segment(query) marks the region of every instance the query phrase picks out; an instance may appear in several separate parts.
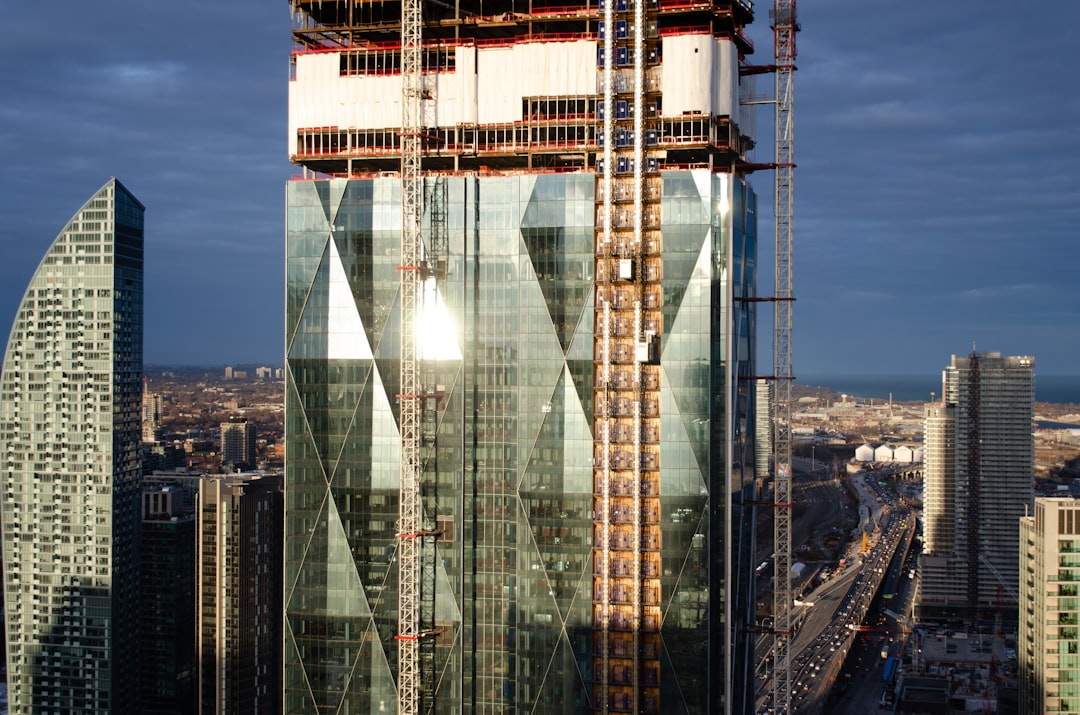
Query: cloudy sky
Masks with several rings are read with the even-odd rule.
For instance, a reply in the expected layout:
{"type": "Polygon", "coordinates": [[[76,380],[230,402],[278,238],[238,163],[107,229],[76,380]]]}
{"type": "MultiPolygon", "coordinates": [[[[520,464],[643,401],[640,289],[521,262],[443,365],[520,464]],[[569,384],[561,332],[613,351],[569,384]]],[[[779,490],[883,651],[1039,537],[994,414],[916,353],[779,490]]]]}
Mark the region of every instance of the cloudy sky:
{"type": "MultiPolygon", "coordinates": [[[[1080,3],[1062,0],[1024,5],[1002,0],[964,0],[927,4],[874,0],[804,0],[800,5],[799,70],[796,74],[795,373],[937,374],[953,353],[987,350],[1036,355],[1040,374],[1080,374],[1080,96],[1073,35],[1080,24],[1080,3]]],[[[286,159],[286,104],[290,19],[286,0],[156,2],[57,0],[8,4],[0,33],[0,149],[5,160],[0,182],[0,337],[6,333],[28,280],[49,243],[83,202],[111,176],[116,176],[147,206],[145,359],[149,363],[212,365],[282,361],[284,182],[295,172],[286,159]]],[[[761,195],[762,284],[771,284],[771,173],[752,177],[761,195]]],[[[770,63],[769,3],[759,0],[755,63],[770,63]]],[[[771,156],[769,111],[761,108],[762,162],[771,156]]],[[[771,365],[768,320],[763,323],[762,366],[771,365]]]]}

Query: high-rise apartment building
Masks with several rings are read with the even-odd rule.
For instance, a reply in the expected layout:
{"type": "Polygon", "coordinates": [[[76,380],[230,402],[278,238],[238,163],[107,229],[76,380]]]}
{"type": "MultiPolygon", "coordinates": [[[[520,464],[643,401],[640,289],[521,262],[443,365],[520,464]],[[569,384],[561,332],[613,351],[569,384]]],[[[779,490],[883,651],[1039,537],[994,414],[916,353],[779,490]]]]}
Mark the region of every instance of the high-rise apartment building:
{"type": "Polygon", "coordinates": [[[755,453],[755,462],[756,476],[761,480],[771,475],[772,435],[772,412],[771,407],[773,392],[770,381],[763,379],[758,379],[755,383],[754,397],[756,414],[755,435],[756,440],[755,453]]]}
{"type": "Polygon", "coordinates": [[[138,650],[139,496],[142,378],[143,280],[143,206],[115,178],[110,180],[76,213],[52,243],[29,283],[10,333],[0,383],[0,437],[4,575],[9,703],[11,713],[137,713],[138,650]]]}
{"type": "Polygon", "coordinates": [[[187,715],[196,711],[195,667],[196,614],[196,537],[194,509],[186,507],[183,490],[180,486],[144,487],[142,494],[141,563],[140,678],[139,682],[140,712],[144,715],[187,715]]]}
{"type": "Polygon", "coordinates": [[[1021,712],[1025,715],[1039,715],[1043,713],[1080,713],[1080,577],[1080,500],[1068,498],[1039,498],[1035,499],[1034,513],[1020,519],[1020,610],[1018,651],[1021,712]]]}
{"type": "Polygon", "coordinates": [[[157,433],[162,413],[162,395],[149,391],[148,386],[144,380],[144,386],[142,400],[142,439],[144,443],[152,444],[157,442],[157,433]]]}
{"type": "Polygon", "coordinates": [[[403,67],[399,2],[293,1],[294,41],[289,124],[290,155],[307,173],[287,186],[287,453],[285,708],[290,713],[397,711],[399,693],[399,609],[418,610],[420,630],[416,697],[439,713],[610,712],[717,713],[748,711],[754,694],[747,624],[752,614],[752,502],[756,249],[756,198],[743,174],[751,131],[738,97],[751,5],[740,1],[670,7],[654,2],[423,4],[421,177],[418,192],[401,188],[403,67]],[[419,460],[423,529],[403,534],[399,502],[402,460],[419,460]],[[402,259],[402,203],[422,203],[423,267],[402,259]],[[420,588],[399,588],[399,554],[404,540],[419,539],[420,588]],[[423,383],[417,391],[401,389],[402,331],[423,383]],[[402,455],[404,407],[421,405],[415,452],[402,455]],[[420,267],[419,288],[402,294],[401,273],[420,267]],[[415,308],[418,321],[403,325],[402,312],[415,308]]]}
{"type": "Polygon", "coordinates": [[[282,479],[278,476],[240,474],[205,478],[200,482],[197,515],[198,545],[198,625],[197,660],[198,714],[281,713],[282,607],[282,565],[281,552],[282,504],[282,479]]]}
{"type": "Polygon", "coordinates": [[[973,353],[965,357],[953,356],[943,375],[943,401],[928,405],[925,412],[924,535],[917,612],[923,619],[993,619],[1002,607],[1009,622],[1015,620],[1015,604],[1006,594],[1018,591],[1019,519],[1029,511],[1033,497],[1034,457],[1033,425],[1034,409],[1034,358],[1027,356],[1003,357],[997,352],[973,353]]]}
{"type": "Polygon", "coordinates": [[[254,424],[245,418],[235,417],[220,425],[221,445],[221,463],[223,467],[230,465],[237,469],[251,469],[255,467],[256,443],[256,429],[254,424]]]}

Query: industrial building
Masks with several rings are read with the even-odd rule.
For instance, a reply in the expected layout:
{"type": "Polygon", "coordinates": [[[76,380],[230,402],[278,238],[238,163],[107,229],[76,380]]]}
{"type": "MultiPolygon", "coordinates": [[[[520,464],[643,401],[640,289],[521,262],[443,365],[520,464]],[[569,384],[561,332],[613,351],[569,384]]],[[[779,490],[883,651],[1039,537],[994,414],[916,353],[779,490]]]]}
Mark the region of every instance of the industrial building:
{"type": "Polygon", "coordinates": [[[0,518],[2,522],[9,709],[10,713],[138,713],[140,471],[143,309],[143,206],[117,179],[110,179],[84,204],[52,242],[26,289],[8,339],[0,385],[0,454],[3,458],[0,518]]]}
{"type": "Polygon", "coordinates": [[[990,621],[1001,618],[1015,624],[1017,610],[1014,596],[1019,584],[1019,519],[1029,512],[1033,501],[1034,463],[1034,358],[1029,356],[1003,357],[997,352],[973,352],[967,357],[954,356],[943,374],[942,401],[925,407],[924,541],[916,612],[921,620],[990,621]]]}
{"type": "Polygon", "coordinates": [[[364,2],[292,0],[294,49],[289,89],[289,154],[303,172],[287,186],[285,712],[658,713],[739,713],[753,709],[752,619],[757,221],[747,153],[754,144],[751,115],[741,103],[752,13],[749,2],[423,3],[364,2]]]}

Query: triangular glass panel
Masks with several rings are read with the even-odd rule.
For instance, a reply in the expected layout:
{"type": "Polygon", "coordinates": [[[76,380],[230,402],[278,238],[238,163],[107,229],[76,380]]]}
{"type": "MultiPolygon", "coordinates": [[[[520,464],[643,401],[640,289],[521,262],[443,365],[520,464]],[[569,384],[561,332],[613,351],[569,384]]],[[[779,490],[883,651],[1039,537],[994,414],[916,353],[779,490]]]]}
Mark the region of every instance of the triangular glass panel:
{"type": "Polygon", "coordinates": [[[394,424],[398,425],[400,392],[400,349],[397,323],[399,318],[398,309],[395,304],[392,316],[388,324],[388,329],[384,332],[383,339],[375,348],[375,355],[376,367],[394,418],[394,424]]]}
{"type": "Polygon", "coordinates": [[[328,340],[327,357],[331,360],[362,360],[372,358],[372,353],[356,303],[337,250],[336,242],[330,241],[328,245],[330,253],[329,270],[328,317],[327,336],[328,340]]]}
{"type": "Polygon", "coordinates": [[[289,255],[287,259],[286,300],[286,316],[292,322],[287,326],[286,343],[290,350],[312,293],[318,294],[322,289],[315,280],[326,256],[326,245],[329,240],[328,235],[324,233],[308,235],[301,238],[290,236],[289,255]]]}
{"type": "Polygon", "coordinates": [[[376,490],[387,490],[396,493],[400,484],[400,434],[391,397],[385,385],[382,373],[376,368],[373,385],[372,422],[372,435],[373,453],[379,455],[377,459],[373,456],[371,468],[371,489],[376,490]]]}
{"type": "Polygon", "coordinates": [[[708,487],[704,474],[708,464],[699,462],[693,441],[687,431],[688,426],[694,427],[698,432],[698,437],[708,436],[708,424],[689,423],[679,411],[673,390],[669,386],[667,380],[662,380],[660,414],[666,416],[662,422],[660,463],[661,467],[661,495],[683,497],[708,496],[708,487]]]}
{"type": "Polygon", "coordinates": [[[579,322],[575,330],[575,335],[568,351],[566,360],[578,398],[588,422],[590,434],[594,428],[594,375],[595,371],[593,357],[594,349],[594,325],[595,321],[593,296],[590,295],[579,322]]]}
{"type": "Polygon", "coordinates": [[[663,262],[662,275],[664,328],[661,334],[662,348],[671,335],[676,314],[681,305],[700,252],[709,233],[710,223],[704,202],[708,200],[708,194],[702,195],[694,179],[681,172],[669,172],[664,174],[662,202],[663,262]]]}
{"type": "MultiPolygon", "coordinates": [[[[695,672],[705,673],[707,665],[713,662],[703,640],[692,643],[668,643],[665,632],[661,654],[661,673],[660,706],[657,712],[675,715],[688,715],[692,712],[707,712],[707,708],[699,710],[691,708],[688,703],[702,699],[708,690],[708,682],[694,676],[695,672]],[[697,650],[697,662],[685,662],[682,652],[684,649],[697,650]],[[679,650],[676,663],[673,658],[667,649],[673,645],[679,650]],[[698,687],[701,693],[690,694],[683,692],[687,687],[698,687]],[[685,672],[691,668],[693,672],[685,672]]],[[[671,636],[675,638],[686,637],[679,634],[671,636]]]]}
{"type": "Polygon", "coordinates": [[[311,432],[316,454],[321,461],[327,477],[335,473],[342,449],[345,445],[345,438],[353,423],[360,401],[371,375],[371,361],[303,360],[292,358],[287,362],[294,374],[303,373],[307,380],[295,384],[295,397],[306,425],[311,432]]]}
{"type": "Polygon", "coordinates": [[[560,631],[554,653],[535,664],[539,676],[539,691],[529,712],[538,714],[547,713],[586,712],[591,710],[587,689],[579,671],[577,658],[566,632],[560,631]]]}
{"type": "Polygon", "coordinates": [[[323,194],[329,220],[332,227],[337,230],[337,223],[339,211],[342,202],[342,198],[350,181],[342,179],[331,179],[333,180],[316,182],[319,186],[320,190],[323,194]]]}
{"type": "MultiPolygon", "coordinates": [[[[593,232],[591,228],[555,226],[523,226],[520,231],[533,267],[534,274],[543,294],[548,315],[563,350],[567,350],[580,320],[583,311],[593,292],[593,232]]],[[[559,206],[553,200],[552,206],[559,206]]]]}
{"type": "Polygon", "coordinates": [[[325,612],[328,618],[351,619],[368,619],[372,615],[364,595],[354,559],[350,541],[347,537],[335,501],[329,500],[327,507],[327,550],[326,601],[325,612]]]}
{"type": "MultiPolygon", "coordinates": [[[[691,290],[687,292],[680,307],[668,342],[662,349],[661,360],[664,375],[675,399],[675,404],[699,464],[704,470],[709,464],[709,453],[713,428],[711,421],[712,402],[716,393],[724,391],[724,386],[716,383],[718,370],[710,367],[717,352],[723,353],[724,346],[714,343],[726,339],[716,318],[716,311],[720,306],[711,306],[710,275],[710,253],[707,245],[701,248],[691,280],[691,290]]],[[[676,413],[664,411],[660,414],[670,415],[676,413]]]]}

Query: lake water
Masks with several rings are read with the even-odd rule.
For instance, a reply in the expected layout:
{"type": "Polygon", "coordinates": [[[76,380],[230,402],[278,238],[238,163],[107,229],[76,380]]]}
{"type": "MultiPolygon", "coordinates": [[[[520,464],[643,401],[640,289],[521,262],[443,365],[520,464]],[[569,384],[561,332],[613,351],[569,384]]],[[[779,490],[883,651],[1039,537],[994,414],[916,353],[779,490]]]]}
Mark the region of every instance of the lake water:
{"type": "MultiPolygon", "coordinates": [[[[924,375],[805,375],[796,373],[796,385],[828,387],[836,392],[864,398],[889,399],[891,392],[893,401],[929,401],[932,390],[939,399],[941,395],[941,374],[924,375]]],[[[1036,401],[1043,402],[1080,404],[1080,376],[1044,375],[1035,376],[1036,401]]]]}

